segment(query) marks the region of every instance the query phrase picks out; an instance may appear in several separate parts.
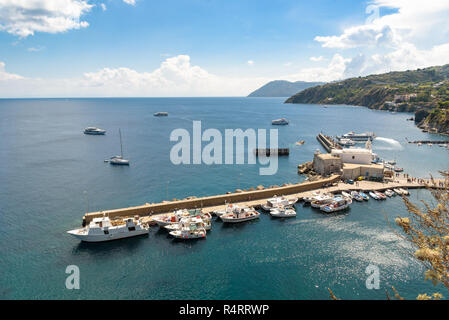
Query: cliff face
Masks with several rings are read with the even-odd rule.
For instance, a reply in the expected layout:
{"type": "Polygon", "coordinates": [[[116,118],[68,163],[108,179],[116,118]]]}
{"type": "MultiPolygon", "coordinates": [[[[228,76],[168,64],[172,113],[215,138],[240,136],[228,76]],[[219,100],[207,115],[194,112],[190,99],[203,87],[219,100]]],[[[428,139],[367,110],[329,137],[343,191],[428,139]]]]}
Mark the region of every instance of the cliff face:
{"type": "MultiPolygon", "coordinates": [[[[428,113],[426,117],[426,126],[432,126],[442,132],[447,129],[447,111],[449,107],[449,65],[410,71],[398,72],[354,78],[313,87],[302,91],[292,96],[284,102],[289,103],[324,104],[342,104],[363,106],[374,109],[387,110],[401,112],[412,112],[423,110],[428,113]]],[[[418,118],[422,117],[423,111],[419,111],[418,118]]]]}

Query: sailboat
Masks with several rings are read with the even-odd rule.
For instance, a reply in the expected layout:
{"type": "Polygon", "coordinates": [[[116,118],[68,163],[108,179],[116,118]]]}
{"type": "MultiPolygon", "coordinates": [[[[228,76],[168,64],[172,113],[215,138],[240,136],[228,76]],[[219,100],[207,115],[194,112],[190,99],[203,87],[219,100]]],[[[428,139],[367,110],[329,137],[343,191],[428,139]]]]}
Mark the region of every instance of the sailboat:
{"type": "Polygon", "coordinates": [[[120,147],[121,151],[120,156],[114,156],[110,158],[109,163],[113,165],[129,165],[129,160],[123,158],[123,154],[122,139],[121,131],[119,128],[120,143],[120,147]]]}

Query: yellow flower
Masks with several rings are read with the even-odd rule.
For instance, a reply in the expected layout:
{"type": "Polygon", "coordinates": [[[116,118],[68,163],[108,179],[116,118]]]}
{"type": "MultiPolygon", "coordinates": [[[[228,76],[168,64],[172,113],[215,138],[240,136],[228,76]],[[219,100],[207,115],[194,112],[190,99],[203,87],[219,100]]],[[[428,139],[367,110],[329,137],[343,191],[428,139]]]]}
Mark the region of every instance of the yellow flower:
{"type": "Polygon", "coordinates": [[[431,300],[431,297],[426,294],[419,294],[417,298],[417,300],[431,300]]]}

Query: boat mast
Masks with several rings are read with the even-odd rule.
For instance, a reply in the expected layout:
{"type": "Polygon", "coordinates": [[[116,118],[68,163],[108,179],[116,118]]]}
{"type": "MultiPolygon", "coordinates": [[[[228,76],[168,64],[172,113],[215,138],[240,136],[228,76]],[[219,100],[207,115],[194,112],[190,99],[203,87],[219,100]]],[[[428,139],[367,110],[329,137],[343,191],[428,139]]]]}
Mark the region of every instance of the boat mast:
{"type": "Polygon", "coordinates": [[[120,127],[119,130],[120,141],[121,155],[122,159],[123,158],[123,154],[122,141],[122,137],[120,127]]]}

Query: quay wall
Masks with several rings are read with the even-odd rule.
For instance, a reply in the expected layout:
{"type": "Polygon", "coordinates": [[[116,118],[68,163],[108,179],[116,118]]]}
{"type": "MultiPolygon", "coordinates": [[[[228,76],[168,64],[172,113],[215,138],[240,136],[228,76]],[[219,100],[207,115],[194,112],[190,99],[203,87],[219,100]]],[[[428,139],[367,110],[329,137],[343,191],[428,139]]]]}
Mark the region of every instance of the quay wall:
{"type": "Polygon", "coordinates": [[[270,198],[276,195],[280,196],[308,191],[320,188],[329,183],[334,183],[340,180],[340,175],[332,175],[330,177],[311,182],[307,182],[281,187],[262,189],[264,190],[247,191],[236,193],[211,196],[199,198],[148,204],[132,207],[87,213],[83,216],[83,224],[88,224],[93,218],[100,217],[104,214],[108,215],[111,219],[115,218],[138,215],[145,216],[154,214],[171,212],[177,209],[190,209],[214,206],[223,205],[226,203],[232,203],[270,198]]]}

